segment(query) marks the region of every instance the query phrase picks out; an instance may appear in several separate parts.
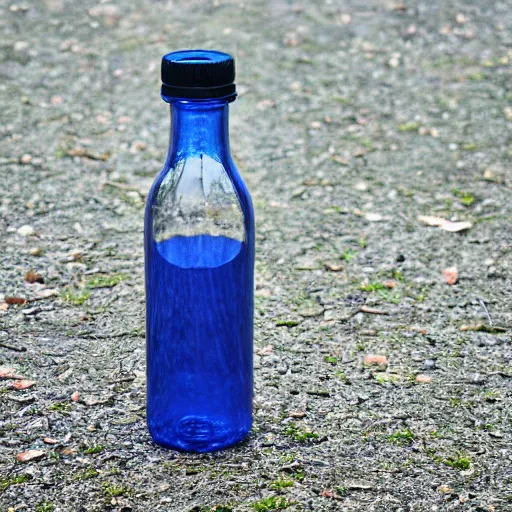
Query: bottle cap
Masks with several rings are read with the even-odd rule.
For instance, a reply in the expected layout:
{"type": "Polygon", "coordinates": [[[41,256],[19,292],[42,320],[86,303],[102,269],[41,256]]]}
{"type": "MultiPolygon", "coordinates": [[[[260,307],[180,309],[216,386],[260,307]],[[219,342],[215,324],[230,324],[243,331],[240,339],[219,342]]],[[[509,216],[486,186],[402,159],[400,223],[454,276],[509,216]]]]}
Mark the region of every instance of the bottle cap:
{"type": "Polygon", "coordinates": [[[205,50],[181,50],[164,55],[162,59],[161,72],[162,86],[161,90],[162,96],[169,97],[197,99],[210,99],[230,96],[234,99],[236,95],[236,88],[234,83],[235,73],[234,59],[231,55],[217,51],[205,50]]]}

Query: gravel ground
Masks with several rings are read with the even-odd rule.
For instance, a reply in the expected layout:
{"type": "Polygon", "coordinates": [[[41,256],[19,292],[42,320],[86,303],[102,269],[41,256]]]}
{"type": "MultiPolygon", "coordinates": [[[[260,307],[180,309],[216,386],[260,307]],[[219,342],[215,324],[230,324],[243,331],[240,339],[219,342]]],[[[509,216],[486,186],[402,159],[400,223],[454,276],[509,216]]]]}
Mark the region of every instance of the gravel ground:
{"type": "Polygon", "coordinates": [[[1,181],[0,362],[0,510],[13,511],[352,511],[512,511],[511,388],[512,138],[512,4],[508,2],[421,0],[266,1],[128,0],[111,4],[65,0],[23,1],[0,6],[1,181]],[[165,158],[169,126],[167,107],[159,98],[159,62],[162,54],[183,47],[217,48],[235,54],[240,96],[231,111],[232,146],[237,163],[253,195],[257,218],[254,429],[247,440],[229,451],[203,455],[178,454],[152,445],[145,426],[144,306],[142,232],[144,196],[165,158]],[[6,367],[28,380],[16,389],[6,367]],[[16,455],[29,450],[34,459],[19,463],[16,455]]]}

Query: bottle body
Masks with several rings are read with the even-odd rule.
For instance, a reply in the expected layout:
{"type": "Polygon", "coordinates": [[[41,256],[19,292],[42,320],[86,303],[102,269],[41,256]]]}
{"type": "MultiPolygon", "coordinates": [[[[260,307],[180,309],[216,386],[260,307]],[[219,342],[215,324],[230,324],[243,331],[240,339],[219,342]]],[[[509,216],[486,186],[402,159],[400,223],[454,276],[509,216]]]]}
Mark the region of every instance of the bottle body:
{"type": "Polygon", "coordinates": [[[199,102],[171,102],[172,120],[172,133],[168,159],[147,197],[145,224],[146,317],[147,337],[147,424],[154,441],[161,445],[179,450],[205,452],[224,448],[242,439],[250,430],[252,419],[253,276],[254,262],[254,216],[250,196],[231,158],[227,136],[227,101],[212,100],[199,102]]]}

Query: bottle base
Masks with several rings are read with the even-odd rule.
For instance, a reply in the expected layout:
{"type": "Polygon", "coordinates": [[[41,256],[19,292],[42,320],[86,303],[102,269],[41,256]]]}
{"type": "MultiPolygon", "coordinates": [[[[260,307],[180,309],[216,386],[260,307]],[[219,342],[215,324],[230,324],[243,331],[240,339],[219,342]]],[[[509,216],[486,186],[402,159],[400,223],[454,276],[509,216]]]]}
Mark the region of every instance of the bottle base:
{"type": "Polygon", "coordinates": [[[243,440],[249,433],[251,426],[242,427],[236,430],[230,429],[219,429],[219,425],[214,426],[211,422],[203,418],[189,417],[181,419],[181,420],[171,428],[166,428],[161,426],[156,428],[148,423],[148,428],[151,436],[154,443],[164,448],[185,452],[192,452],[201,453],[218,451],[232,446],[243,440]]]}

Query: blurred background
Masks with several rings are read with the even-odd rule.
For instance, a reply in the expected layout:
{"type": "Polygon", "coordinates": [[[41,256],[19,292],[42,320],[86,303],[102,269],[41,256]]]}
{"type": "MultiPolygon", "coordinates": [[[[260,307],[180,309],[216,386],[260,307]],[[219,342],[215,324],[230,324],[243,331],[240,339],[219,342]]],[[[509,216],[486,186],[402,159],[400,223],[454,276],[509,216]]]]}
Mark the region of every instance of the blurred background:
{"type": "Polygon", "coordinates": [[[342,510],[447,510],[456,503],[475,510],[505,510],[510,500],[510,375],[511,283],[512,7],[508,2],[460,1],[172,1],[75,2],[62,0],[9,1],[0,6],[0,175],[2,183],[0,257],[0,433],[0,503],[5,510],[342,510]],[[257,222],[255,341],[255,429],[249,440],[236,449],[211,456],[183,456],[151,446],[145,427],[144,299],[142,231],[145,195],[165,159],[169,134],[169,107],[159,99],[161,55],[182,48],[219,49],[236,57],[238,100],[231,105],[231,141],[234,158],[253,196],[257,222]]]}

